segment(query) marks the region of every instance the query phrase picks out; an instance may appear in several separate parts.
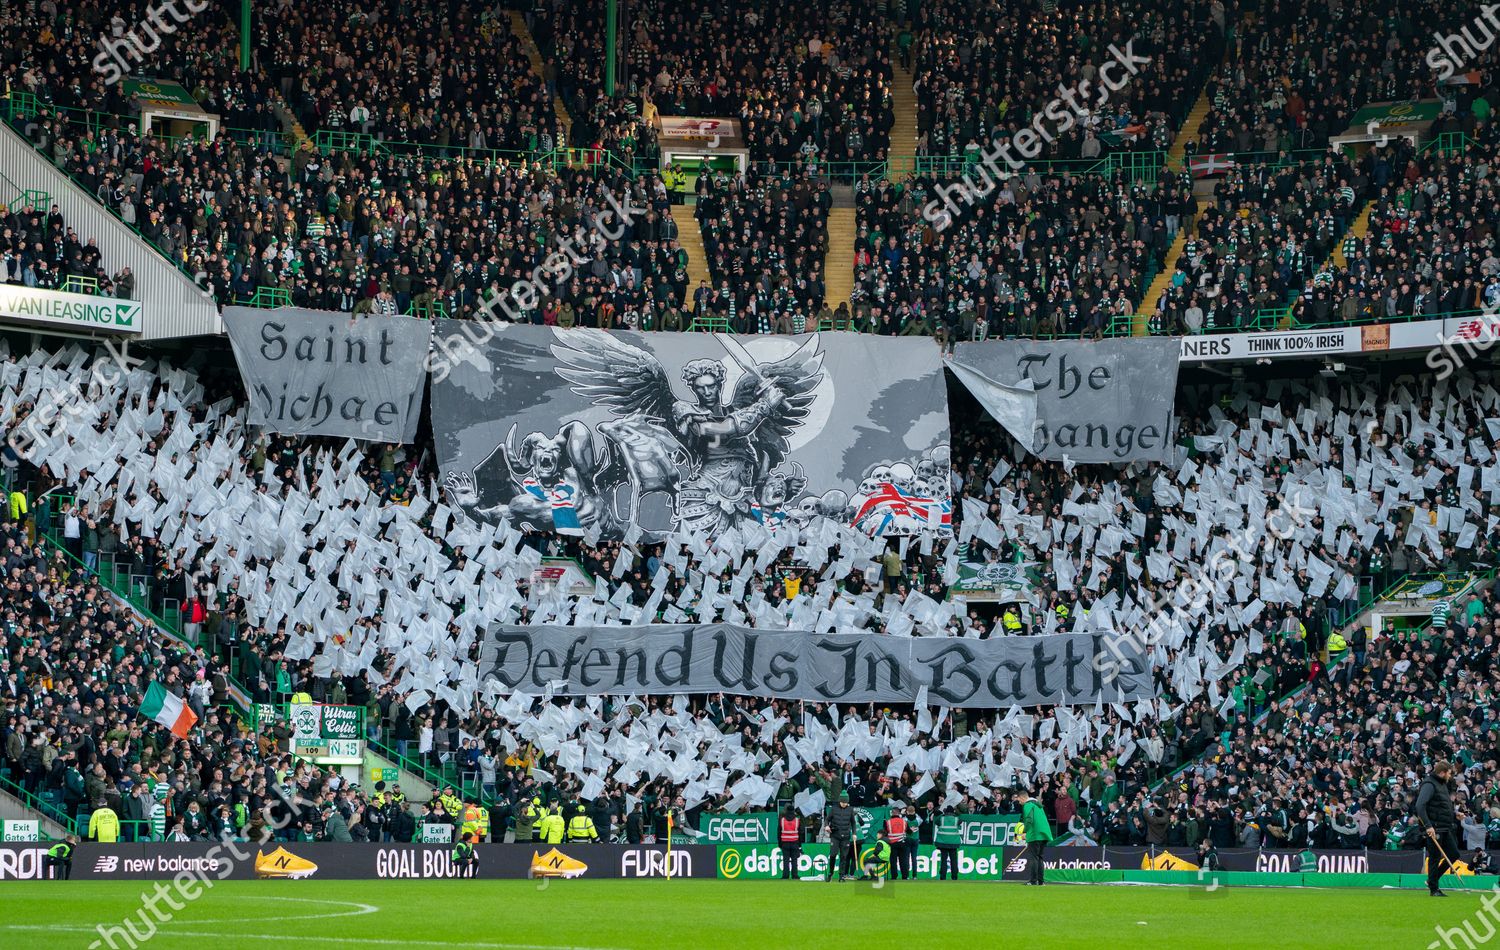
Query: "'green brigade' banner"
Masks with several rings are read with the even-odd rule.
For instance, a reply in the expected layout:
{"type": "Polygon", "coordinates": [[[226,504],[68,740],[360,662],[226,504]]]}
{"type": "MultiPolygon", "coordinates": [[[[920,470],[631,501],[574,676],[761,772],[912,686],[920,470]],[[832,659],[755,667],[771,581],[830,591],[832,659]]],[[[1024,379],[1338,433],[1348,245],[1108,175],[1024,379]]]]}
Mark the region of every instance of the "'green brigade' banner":
{"type": "MultiPolygon", "coordinates": [[[[777,879],[781,877],[783,862],[781,848],[773,844],[753,845],[722,845],[718,847],[717,876],[722,879],[777,879]]],[[[1001,880],[1004,870],[1004,858],[1001,848],[980,846],[957,848],[957,870],[959,880],[1001,880]]],[[[829,845],[825,843],[807,843],[802,846],[796,877],[801,880],[822,880],[827,874],[829,845]]],[[[915,866],[916,877],[920,879],[938,879],[939,862],[933,845],[919,845],[915,866]]],[[[861,846],[860,859],[861,865],[873,855],[873,846],[861,846]]]]}
{"type": "Polygon", "coordinates": [[[702,813],[699,818],[699,843],[710,844],[752,844],[776,841],[777,815],[772,811],[740,814],[718,813],[702,813]]]}
{"type": "Polygon", "coordinates": [[[860,806],[854,808],[855,813],[854,820],[856,840],[861,842],[872,841],[877,837],[886,820],[890,817],[891,810],[890,806],[876,806],[868,807],[860,806]]]}
{"type": "Polygon", "coordinates": [[[960,844],[967,847],[982,846],[999,848],[1008,845],[1021,845],[1025,843],[1024,828],[1018,814],[1004,815],[958,815],[960,844]]]}

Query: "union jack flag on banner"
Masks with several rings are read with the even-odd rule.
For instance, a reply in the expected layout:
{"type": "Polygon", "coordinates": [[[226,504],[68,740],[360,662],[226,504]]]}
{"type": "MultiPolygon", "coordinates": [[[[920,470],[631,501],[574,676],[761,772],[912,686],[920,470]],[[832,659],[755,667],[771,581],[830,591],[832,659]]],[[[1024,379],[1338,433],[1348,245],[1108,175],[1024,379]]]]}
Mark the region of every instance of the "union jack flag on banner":
{"type": "Polygon", "coordinates": [[[951,501],[947,499],[908,494],[889,482],[880,484],[876,491],[865,497],[856,509],[852,523],[854,527],[870,536],[909,533],[925,529],[952,529],[951,501]]]}
{"type": "Polygon", "coordinates": [[[575,505],[576,486],[561,481],[551,486],[545,485],[533,477],[527,476],[522,483],[522,489],[535,498],[550,503],[554,528],[558,533],[581,535],[583,532],[575,505]]]}

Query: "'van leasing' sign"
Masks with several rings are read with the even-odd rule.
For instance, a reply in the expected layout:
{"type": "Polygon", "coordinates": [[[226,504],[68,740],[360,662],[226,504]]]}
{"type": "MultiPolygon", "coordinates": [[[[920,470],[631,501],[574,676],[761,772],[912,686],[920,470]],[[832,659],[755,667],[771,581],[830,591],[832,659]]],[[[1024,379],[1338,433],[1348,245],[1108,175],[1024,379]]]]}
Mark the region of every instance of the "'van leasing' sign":
{"type": "Polygon", "coordinates": [[[0,320],[24,322],[41,326],[65,326],[76,329],[132,334],[142,333],[142,304],[137,301],[33,288],[19,285],[0,285],[0,320]]]}

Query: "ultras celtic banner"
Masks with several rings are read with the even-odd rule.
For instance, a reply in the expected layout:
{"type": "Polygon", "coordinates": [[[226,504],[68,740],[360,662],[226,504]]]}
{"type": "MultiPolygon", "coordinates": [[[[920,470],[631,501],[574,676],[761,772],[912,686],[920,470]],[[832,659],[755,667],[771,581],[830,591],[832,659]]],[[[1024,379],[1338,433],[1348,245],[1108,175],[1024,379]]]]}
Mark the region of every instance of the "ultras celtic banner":
{"type": "Polygon", "coordinates": [[[1061,634],[976,640],[929,637],[913,638],[860,633],[820,635],[805,631],[762,630],[728,624],[597,627],[496,625],[486,633],[479,658],[481,677],[493,677],[505,689],[572,695],[696,692],[717,692],[773,698],[851,702],[913,702],[925,686],[929,703],[986,708],[1127,701],[1152,697],[1152,686],[1146,665],[1137,653],[1124,658],[1119,674],[1107,680],[1099,670],[1110,667],[1111,654],[1100,637],[1087,634],[1061,634]]]}
{"type": "Polygon", "coordinates": [[[749,336],[701,333],[644,333],[506,325],[476,348],[454,321],[438,321],[435,339],[431,411],[443,486],[453,503],[476,515],[541,530],[619,538],[636,525],[649,538],[677,530],[716,534],[751,521],[772,529],[822,515],[874,535],[951,531],[949,430],[945,381],[938,349],[929,340],[848,333],[749,336]]]}

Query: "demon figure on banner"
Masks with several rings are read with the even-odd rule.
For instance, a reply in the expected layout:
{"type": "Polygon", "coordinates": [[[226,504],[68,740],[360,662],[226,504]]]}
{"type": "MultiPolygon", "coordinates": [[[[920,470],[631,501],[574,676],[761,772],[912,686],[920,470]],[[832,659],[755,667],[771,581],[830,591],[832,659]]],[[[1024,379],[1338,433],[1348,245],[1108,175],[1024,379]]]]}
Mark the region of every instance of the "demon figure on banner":
{"type": "Polygon", "coordinates": [[[650,538],[676,531],[714,535],[753,523],[770,530],[824,516],[876,535],[952,530],[945,391],[935,354],[924,368],[914,348],[900,356],[875,352],[901,341],[876,338],[874,348],[849,334],[745,338],[724,334],[638,334],[515,326],[434,381],[433,413],[446,489],[452,501],[482,518],[501,519],[536,530],[615,537],[629,535],[633,525],[650,538]],[[891,420],[878,419],[879,401],[904,402],[891,420]]]}

